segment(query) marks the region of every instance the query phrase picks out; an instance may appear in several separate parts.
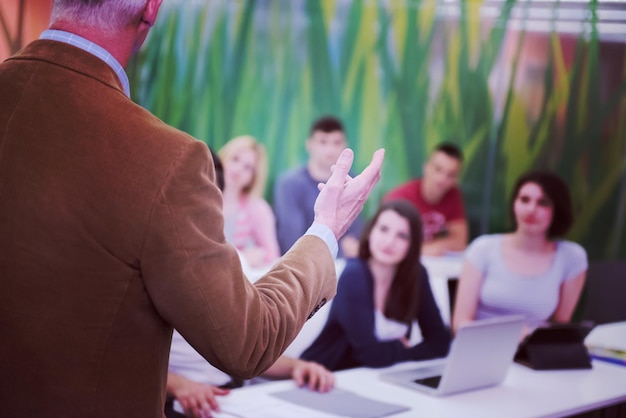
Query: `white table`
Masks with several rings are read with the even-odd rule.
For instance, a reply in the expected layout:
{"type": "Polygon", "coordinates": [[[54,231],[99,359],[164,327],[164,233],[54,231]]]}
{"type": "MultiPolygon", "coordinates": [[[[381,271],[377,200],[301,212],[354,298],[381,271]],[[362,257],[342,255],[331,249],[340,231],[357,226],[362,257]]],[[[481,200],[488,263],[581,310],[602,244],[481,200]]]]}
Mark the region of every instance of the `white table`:
{"type": "MultiPolygon", "coordinates": [[[[499,386],[438,398],[380,380],[378,376],[382,370],[409,368],[438,361],[404,363],[387,369],[359,368],[336,373],[337,387],[377,400],[409,407],[408,411],[393,415],[398,418],[419,416],[436,418],[453,417],[500,418],[561,417],[584,412],[620,403],[626,402],[626,368],[601,361],[594,361],[592,370],[544,371],[535,371],[513,363],[504,382],[499,386]]],[[[225,398],[220,398],[220,404],[224,411],[234,412],[238,415],[216,414],[217,418],[234,417],[280,417],[295,416],[307,418],[320,418],[333,416],[277,399],[269,394],[296,387],[290,380],[249,386],[235,390],[225,398]]]]}

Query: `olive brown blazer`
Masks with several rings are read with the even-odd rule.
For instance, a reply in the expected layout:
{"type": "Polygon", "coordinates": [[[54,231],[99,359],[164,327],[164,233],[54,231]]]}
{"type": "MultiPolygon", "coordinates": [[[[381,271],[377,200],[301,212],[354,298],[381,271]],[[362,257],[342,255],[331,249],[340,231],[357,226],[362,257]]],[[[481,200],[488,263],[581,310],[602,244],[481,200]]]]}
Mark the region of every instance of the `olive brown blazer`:
{"type": "Polygon", "coordinates": [[[272,364],[295,337],[307,318],[336,293],[334,259],[324,241],[314,236],[303,236],[269,273],[253,285],[244,277],[237,252],[223,238],[222,196],[214,181],[214,169],[207,145],[167,125],[126,97],[113,70],[101,60],[71,45],[49,40],[37,40],[0,65],[0,377],[0,414],[12,417],[162,417],[168,358],[173,326],[210,362],[235,377],[248,378],[261,373],[272,364]]]}

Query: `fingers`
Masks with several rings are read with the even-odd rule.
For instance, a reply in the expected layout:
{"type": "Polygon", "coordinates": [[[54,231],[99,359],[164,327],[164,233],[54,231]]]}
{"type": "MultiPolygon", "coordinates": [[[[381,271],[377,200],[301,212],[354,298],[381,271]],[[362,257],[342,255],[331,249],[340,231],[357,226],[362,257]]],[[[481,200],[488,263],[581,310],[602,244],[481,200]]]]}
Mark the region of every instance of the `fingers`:
{"type": "Polygon", "coordinates": [[[305,381],[305,373],[302,368],[297,367],[293,369],[292,378],[298,387],[302,387],[304,385],[305,381]]]}
{"type": "Polygon", "coordinates": [[[385,153],[384,149],[380,149],[375,152],[370,163],[360,175],[351,179],[348,173],[352,165],[354,154],[351,149],[345,149],[338,159],[330,178],[324,186],[320,187],[321,191],[316,200],[314,207],[314,221],[329,227],[334,234],[336,238],[340,238],[361,210],[371,191],[380,178],[385,153]]]}
{"type": "Polygon", "coordinates": [[[334,374],[321,365],[313,362],[306,362],[301,365],[301,367],[296,368],[292,374],[292,377],[298,386],[301,387],[306,383],[310,390],[322,392],[322,393],[327,392],[334,387],[334,374]]]}
{"type": "Polygon", "coordinates": [[[205,413],[209,415],[210,415],[211,411],[212,410],[219,411],[219,405],[216,398],[213,396],[205,398],[207,399],[202,404],[202,408],[205,413]]]}
{"type": "Polygon", "coordinates": [[[334,376],[330,373],[325,373],[321,374],[310,375],[308,383],[308,388],[313,391],[317,391],[321,393],[325,393],[331,390],[334,386],[334,376]]]}
{"type": "Polygon", "coordinates": [[[334,374],[320,365],[315,364],[315,370],[311,372],[311,376],[309,379],[309,388],[312,390],[316,390],[322,393],[330,391],[334,386],[334,374]]]}
{"type": "MultiPolygon", "coordinates": [[[[324,189],[325,183],[318,183],[317,186],[319,192],[320,190],[320,192],[324,189]]],[[[353,178],[349,175],[346,175],[345,181],[346,183],[352,179],[353,178]]],[[[335,166],[333,166],[332,168],[331,166],[331,171],[333,170],[335,166]]]]}
{"type": "Polygon", "coordinates": [[[208,404],[205,403],[196,408],[193,409],[194,417],[201,418],[211,417],[212,416],[211,411],[211,409],[208,404]]]}
{"type": "Polygon", "coordinates": [[[358,190],[358,194],[363,203],[367,198],[376,184],[377,184],[381,176],[382,166],[384,160],[385,150],[382,148],[376,151],[373,155],[370,163],[354,180],[351,184],[348,184],[348,188],[352,188],[354,191],[358,190]]]}
{"type": "Polygon", "coordinates": [[[208,402],[197,399],[193,399],[188,402],[186,407],[182,404],[186,414],[195,418],[203,418],[212,416],[211,410],[213,409],[219,412],[219,408],[214,398],[212,401],[207,398],[208,402]],[[216,405],[212,408],[211,404],[216,405]]]}
{"type": "Polygon", "coordinates": [[[335,377],[333,373],[329,371],[326,371],[320,384],[318,390],[323,393],[327,392],[333,389],[334,387],[335,381],[335,377]]]}
{"type": "Polygon", "coordinates": [[[341,187],[345,183],[345,179],[351,169],[354,158],[354,154],[352,150],[347,148],[342,151],[336,163],[332,172],[331,176],[325,185],[330,186],[341,187]]]}
{"type": "Polygon", "coordinates": [[[213,391],[216,396],[223,396],[228,395],[231,391],[231,389],[218,387],[215,387],[213,391]]]}
{"type": "Polygon", "coordinates": [[[204,418],[205,415],[210,417],[211,416],[210,412],[210,408],[206,414],[205,413],[201,404],[197,404],[192,402],[188,402],[186,406],[181,402],[181,406],[182,404],[186,415],[195,418],[204,418]]]}
{"type": "Polygon", "coordinates": [[[219,404],[217,400],[217,396],[222,396],[226,395],[230,393],[230,389],[225,389],[213,386],[211,388],[211,393],[207,393],[205,398],[206,402],[204,404],[204,410],[210,417],[211,410],[220,411],[219,404]]]}
{"type": "Polygon", "coordinates": [[[380,179],[383,161],[384,161],[385,151],[382,147],[376,151],[373,155],[370,163],[361,173],[358,177],[365,181],[367,183],[369,183],[372,188],[378,181],[380,179]]]}
{"type": "Polygon", "coordinates": [[[192,392],[178,397],[178,400],[185,411],[187,415],[198,418],[212,417],[212,411],[219,411],[220,409],[216,396],[221,396],[229,394],[231,390],[212,386],[202,386],[198,384],[197,387],[200,389],[196,392],[192,392]]]}
{"type": "MultiPolygon", "coordinates": [[[[368,191],[377,183],[380,178],[385,154],[385,149],[382,148],[375,151],[369,164],[358,177],[370,183],[368,191]]],[[[344,184],[352,180],[352,177],[348,174],[352,164],[350,161],[350,165],[348,168],[348,172],[346,172],[344,184]]],[[[317,187],[320,192],[325,187],[325,183],[318,183],[317,187]]],[[[339,165],[335,163],[331,168],[333,175],[335,174],[335,168],[339,165]]],[[[349,148],[343,151],[350,151],[349,148]]],[[[340,168],[343,173],[344,168],[340,168]]],[[[330,178],[329,180],[326,184],[330,183],[330,178]]],[[[341,174],[337,174],[338,178],[341,174]]],[[[339,160],[341,160],[341,155],[339,160]]]]}
{"type": "Polygon", "coordinates": [[[385,155],[385,149],[383,148],[379,148],[381,149],[376,150],[373,156],[369,166],[365,169],[367,170],[371,168],[373,170],[380,173],[384,159],[385,155]]]}

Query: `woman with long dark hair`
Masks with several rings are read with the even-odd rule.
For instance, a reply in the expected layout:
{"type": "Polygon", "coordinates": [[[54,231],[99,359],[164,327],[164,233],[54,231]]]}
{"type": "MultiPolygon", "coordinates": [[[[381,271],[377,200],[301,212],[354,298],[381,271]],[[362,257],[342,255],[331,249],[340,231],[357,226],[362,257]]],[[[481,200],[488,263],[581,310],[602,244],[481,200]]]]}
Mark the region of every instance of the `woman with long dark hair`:
{"type": "Polygon", "coordinates": [[[319,336],[303,354],[302,358],[319,362],[331,370],[337,370],[361,366],[382,367],[403,361],[442,357],[446,355],[450,344],[450,334],[444,324],[430,288],[427,272],[420,262],[420,253],[422,241],[422,225],[418,212],[409,202],[402,200],[384,202],[366,227],[361,238],[358,258],[348,260],[339,280],[337,295],[333,301],[327,321],[319,336]]]}
{"type": "Polygon", "coordinates": [[[512,192],[509,208],[514,230],[510,233],[485,235],[475,239],[466,251],[464,265],[460,276],[453,322],[454,330],[471,320],[516,314],[526,317],[525,334],[547,321],[566,322],[570,321],[584,286],[588,264],[586,251],[579,244],[562,239],[573,224],[573,212],[568,186],[560,177],[550,171],[536,170],[526,173],[518,178],[512,192]]]}

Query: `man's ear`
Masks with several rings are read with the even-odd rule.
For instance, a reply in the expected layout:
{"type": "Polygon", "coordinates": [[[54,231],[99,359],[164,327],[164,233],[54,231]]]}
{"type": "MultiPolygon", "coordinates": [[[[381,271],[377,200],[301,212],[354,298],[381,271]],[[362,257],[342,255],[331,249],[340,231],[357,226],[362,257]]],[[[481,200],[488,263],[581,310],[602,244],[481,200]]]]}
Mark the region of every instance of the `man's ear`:
{"type": "Polygon", "coordinates": [[[149,26],[153,26],[156,20],[157,14],[163,0],[148,0],[145,7],[141,17],[141,21],[149,26]]]}

